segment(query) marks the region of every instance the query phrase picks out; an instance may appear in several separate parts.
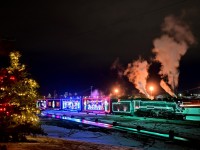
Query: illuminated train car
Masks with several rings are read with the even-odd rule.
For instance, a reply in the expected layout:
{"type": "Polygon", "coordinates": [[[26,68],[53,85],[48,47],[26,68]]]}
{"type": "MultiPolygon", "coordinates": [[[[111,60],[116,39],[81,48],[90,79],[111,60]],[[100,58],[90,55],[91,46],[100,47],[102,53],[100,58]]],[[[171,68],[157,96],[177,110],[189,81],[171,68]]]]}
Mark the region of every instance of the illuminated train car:
{"type": "Polygon", "coordinates": [[[200,120],[200,99],[184,99],[180,100],[181,102],[180,106],[184,108],[183,113],[184,114],[186,115],[186,119],[189,120],[200,120]]]}
{"type": "Polygon", "coordinates": [[[68,98],[61,99],[62,103],[62,109],[61,107],[62,110],[71,111],[80,111],[83,109],[81,108],[82,102],[81,97],[66,97],[68,98]]]}
{"type": "Polygon", "coordinates": [[[62,103],[61,99],[46,99],[47,101],[47,108],[50,109],[60,110],[62,105],[62,103]]]}
{"type": "Polygon", "coordinates": [[[180,99],[179,102],[180,100],[181,104],[180,103],[181,107],[187,108],[188,107],[195,107],[193,108],[198,107],[200,107],[200,99],[180,99]]]}
{"type": "Polygon", "coordinates": [[[45,99],[40,99],[36,101],[36,107],[40,109],[41,110],[45,110],[47,107],[47,100],[45,99]]]}
{"type": "Polygon", "coordinates": [[[82,100],[82,111],[84,112],[91,113],[89,112],[98,113],[110,113],[110,98],[108,97],[101,97],[98,96],[94,97],[83,97],[82,100]]]}
{"type": "Polygon", "coordinates": [[[112,99],[111,102],[112,108],[111,106],[112,114],[119,114],[130,115],[134,115],[134,114],[137,110],[139,107],[139,102],[141,101],[135,100],[130,100],[116,99],[112,99]]]}

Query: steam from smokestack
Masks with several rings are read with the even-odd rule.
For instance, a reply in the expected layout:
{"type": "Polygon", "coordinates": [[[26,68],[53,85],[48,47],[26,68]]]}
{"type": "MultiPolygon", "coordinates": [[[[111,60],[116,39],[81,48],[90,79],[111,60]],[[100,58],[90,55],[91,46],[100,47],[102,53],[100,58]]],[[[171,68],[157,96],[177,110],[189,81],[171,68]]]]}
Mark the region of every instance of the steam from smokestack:
{"type": "Polygon", "coordinates": [[[161,80],[160,82],[160,86],[168,93],[173,97],[177,97],[174,93],[173,91],[172,93],[172,91],[169,87],[164,81],[165,80],[161,80]]]}
{"type": "MultiPolygon", "coordinates": [[[[179,19],[174,17],[175,16],[169,16],[164,19],[163,27],[162,25],[162,31],[164,34],[159,38],[155,39],[153,43],[154,45],[153,53],[155,53],[155,60],[160,62],[161,64],[161,69],[159,73],[163,79],[163,77],[167,77],[167,82],[171,87],[173,90],[178,86],[179,70],[178,70],[180,62],[181,57],[185,54],[189,46],[195,43],[195,39],[192,33],[189,28],[189,26],[179,19]]],[[[166,83],[164,85],[164,80],[161,80],[160,84],[163,89],[171,95],[175,95],[170,88],[166,83]]]]}
{"type": "Polygon", "coordinates": [[[149,97],[149,95],[146,90],[146,81],[148,76],[148,72],[149,66],[148,62],[143,60],[140,57],[139,59],[133,62],[134,63],[129,63],[127,68],[124,72],[124,76],[125,74],[128,78],[130,82],[132,82],[139,91],[144,94],[148,97],[149,97]]]}

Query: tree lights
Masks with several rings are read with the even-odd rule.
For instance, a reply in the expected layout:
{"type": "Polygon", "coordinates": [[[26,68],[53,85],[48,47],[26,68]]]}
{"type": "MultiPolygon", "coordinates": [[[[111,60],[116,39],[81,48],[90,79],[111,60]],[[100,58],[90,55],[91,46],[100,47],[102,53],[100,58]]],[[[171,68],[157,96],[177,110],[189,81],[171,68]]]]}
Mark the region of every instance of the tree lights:
{"type": "MultiPolygon", "coordinates": [[[[7,105],[5,113],[4,113],[0,113],[0,130],[4,132],[5,133],[1,135],[8,135],[7,137],[12,137],[11,139],[14,140],[20,140],[20,136],[26,137],[24,136],[28,133],[35,132],[32,130],[37,129],[37,132],[39,128],[42,134],[42,131],[39,125],[39,119],[37,115],[38,111],[38,110],[35,105],[35,101],[38,97],[37,88],[39,88],[39,86],[35,80],[30,78],[28,73],[27,73],[25,69],[25,65],[19,63],[19,59],[21,56],[19,52],[11,52],[10,55],[10,64],[11,64],[8,68],[4,68],[0,70],[0,106],[7,105]],[[4,118],[6,112],[8,114],[10,114],[5,117],[4,118]]],[[[0,134],[0,140],[5,139],[4,136],[3,138],[0,134]]],[[[5,140],[10,140],[9,138],[5,140]]]]}

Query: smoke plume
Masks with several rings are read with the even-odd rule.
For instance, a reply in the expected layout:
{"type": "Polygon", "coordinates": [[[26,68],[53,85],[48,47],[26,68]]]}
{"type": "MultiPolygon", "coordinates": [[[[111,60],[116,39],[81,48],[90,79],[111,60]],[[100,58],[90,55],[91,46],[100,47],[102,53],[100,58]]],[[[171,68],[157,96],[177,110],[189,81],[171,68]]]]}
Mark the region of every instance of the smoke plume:
{"type": "Polygon", "coordinates": [[[161,80],[160,82],[160,86],[168,93],[173,97],[177,97],[176,96],[174,93],[173,91],[172,93],[172,91],[166,83],[166,82],[163,81],[165,80],[161,80]]]}
{"type": "Polygon", "coordinates": [[[185,54],[190,45],[194,44],[195,43],[195,39],[191,31],[190,30],[189,26],[179,19],[173,16],[169,16],[164,19],[164,24],[163,22],[162,29],[163,35],[159,38],[155,39],[153,43],[154,45],[153,53],[155,53],[155,60],[160,62],[161,64],[161,68],[159,73],[163,79],[163,77],[167,77],[167,83],[171,86],[172,90],[168,90],[171,88],[165,83],[164,85],[164,80],[161,81],[161,87],[167,92],[171,95],[174,95],[172,91],[173,90],[178,86],[179,70],[178,70],[180,62],[181,57],[185,54]]]}
{"type": "Polygon", "coordinates": [[[124,76],[125,74],[128,78],[130,82],[132,82],[139,91],[144,94],[148,97],[149,97],[149,95],[146,90],[146,81],[148,76],[148,72],[149,66],[148,62],[143,60],[140,57],[139,59],[133,62],[134,63],[129,63],[127,68],[124,72],[124,76]]]}

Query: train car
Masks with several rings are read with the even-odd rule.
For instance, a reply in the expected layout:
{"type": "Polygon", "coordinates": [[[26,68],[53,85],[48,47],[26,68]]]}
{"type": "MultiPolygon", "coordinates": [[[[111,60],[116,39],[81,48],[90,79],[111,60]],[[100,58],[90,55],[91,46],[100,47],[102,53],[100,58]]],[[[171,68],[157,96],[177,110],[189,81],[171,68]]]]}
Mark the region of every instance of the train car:
{"type": "Polygon", "coordinates": [[[200,121],[200,99],[184,99],[180,100],[181,104],[180,105],[183,109],[183,114],[187,115],[186,116],[186,120],[196,120],[200,121]]]}
{"type": "Polygon", "coordinates": [[[45,110],[47,107],[47,100],[45,99],[38,99],[36,102],[36,107],[40,109],[41,110],[45,110]]]}
{"type": "Polygon", "coordinates": [[[63,99],[61,99],[62,105],[61,109],[63,110],[70,111],[76,111],[80,112],[82,110],[81,105],[82,107],[82,101],[81,97],[75,96],[77,97],[67,97],[63,99]]]}
{"type": "Polygon", "coordinates": [[[134,114],[139,107],[140,101],[136,100],[116,99],[112,99],[111,102],[112,108],[111,106],[112,114],[133,115],[134,115],[134,114]]]}
{"type": "Polygon", "coordinates": [[[48,109],[60,110],[62,105],[62,103],[61,99],[52,99],[48,98],[47,100],[46,98],[47,106],[48,109]]]}
{"type": "Polygon", "coordinates": [[[91,96],[87,97],[83,97],[82,100],[82,111],[85,112],[90,113],[90,112],[98,114],[99,113],[110,113],[110,99],[109,97],[101,96],[89,97],[91,96]]]}

